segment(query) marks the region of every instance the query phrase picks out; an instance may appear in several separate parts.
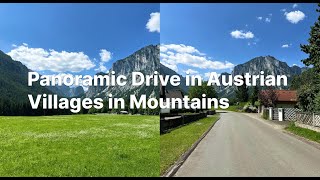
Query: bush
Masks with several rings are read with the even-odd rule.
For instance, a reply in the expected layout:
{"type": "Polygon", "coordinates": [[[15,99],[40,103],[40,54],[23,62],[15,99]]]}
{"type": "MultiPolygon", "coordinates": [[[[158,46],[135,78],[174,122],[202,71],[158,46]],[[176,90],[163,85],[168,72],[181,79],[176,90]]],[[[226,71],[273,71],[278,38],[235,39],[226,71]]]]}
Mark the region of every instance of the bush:
{"type": "Polygon", "coordinates": [[[242,110],[245,112],[250,113],[257,113],[257,108],[253,106],[252,106],[250,102],[249,102],[245,104],[242,110]]]}
{"type": "Polygon", "coordinates": [[[268,114],[266,109],[263,110],[262,118],[264,118],[264,119],[268,120],[268,114]]]}
{"type": "Polygon", "coordinates": [[[261,105],[261,102],[259,101],[255,101],[254,106],[258,107],[259,106],[261,105]]]}

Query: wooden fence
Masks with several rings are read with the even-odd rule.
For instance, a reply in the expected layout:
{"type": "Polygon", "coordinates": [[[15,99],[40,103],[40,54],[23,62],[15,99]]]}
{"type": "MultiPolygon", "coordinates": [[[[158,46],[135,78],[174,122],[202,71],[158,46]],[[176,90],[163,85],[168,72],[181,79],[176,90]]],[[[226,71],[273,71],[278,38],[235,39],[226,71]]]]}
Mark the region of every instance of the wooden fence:
{"type": "Polygon", "coordinates": [[[318,113],[310,113],[300,112],[296,112],[296,121],[300,123],[313,126],[318,127],[320,127],[320,114],[318,113]]]}
{"type": "MultiPolygon", "coordinates": [[[[164,116],[160,117],[160,132],[161,134],[165,133],[170,129],[175,128],[179,126],[193,122],[203,118],[207,117],[208,113],[206,112],[202,113],[197,113],[180,115],[172,116],[164,116]]],[[[214,114],[215,112],[211,113],[209,114],[214,114]]]]}
{"type": "Polygon", "coordinates": [[[296,118],[297,112],[300,112],[301,110],[297,108],[285,108],[283,109],[284,115],[284,120],[287,121],[296,121],[297,117],[296,118]]]}
{"type": "MultiPolygon", "coordinates": [[[[300,109],[296,108],[282,108],[283,116],[282,114],[282,119],[285,121],[290,121],[297,122],[308,125],[316,127],[320,127],[320,113],[312,113],[302,112],[300,109]]],[[[279,114],[279,108],[272,108],[272,120],[278,120],[280,119],[279,114]]],[[[266,117],[269,113],[270,109],[266,108],[264,114],[266,117]]]]}
{"type": "MultiPolygon", "coordinates": [[[[286,121],[296,121],[296,112],[300,112],[302,111],[297,108],[282,108],[283,114],[283,120],[286,121]]],[[[279,108],[272,108],[272,120],[279,120],[279,108]]],[[[269,113],[269,109],[267,109],[267,113],[269,113]]]]}

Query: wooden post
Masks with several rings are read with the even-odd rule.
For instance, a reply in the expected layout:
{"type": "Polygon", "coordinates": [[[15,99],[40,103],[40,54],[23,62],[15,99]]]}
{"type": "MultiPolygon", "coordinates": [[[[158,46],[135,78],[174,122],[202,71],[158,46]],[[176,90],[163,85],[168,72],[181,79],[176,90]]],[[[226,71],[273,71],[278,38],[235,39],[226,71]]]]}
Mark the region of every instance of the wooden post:
{"type": "Polygon", "coordinates": [[[313,112],[313,116],[312,121],[313,126],[315,126],[315,116],[313,112]]]}
{"type": "Polygon", "coordinates": [[[272,115],[273,117],[272,107],[269,107],[269,119],[272,120],[273,120],[273,118],[272,115]]]}
{"type": "Polygon", "coordinates": [[[283,116],[284,118],[283,113],[283,108],[278,108],[278,119],[279,121],[283,121],[283,116]]]}

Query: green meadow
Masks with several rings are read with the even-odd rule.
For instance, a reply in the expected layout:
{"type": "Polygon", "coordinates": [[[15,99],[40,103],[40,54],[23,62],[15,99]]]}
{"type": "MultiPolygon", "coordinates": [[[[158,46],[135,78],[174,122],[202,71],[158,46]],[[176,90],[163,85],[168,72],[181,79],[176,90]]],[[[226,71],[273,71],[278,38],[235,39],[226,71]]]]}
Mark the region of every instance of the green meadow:
{"type": "Polygon", "coordinates": [[[0,176],[159,176],[160,151],[159,148],[159,116],[108,115],[71,115],[67,116],[60,116],[18,117],[0,116],[0,176]]]}
{"type": "Polygon", "coordinates": [[[218,120],[220,114],[216,114],[216,115],[198,120],[198,121],[182,126],[160,136],[160,163],[160,172],[162,176],[165,173],[167,169],[177,161],[181,155],[187,151],[209,128],[214,123],[218,120]]]}

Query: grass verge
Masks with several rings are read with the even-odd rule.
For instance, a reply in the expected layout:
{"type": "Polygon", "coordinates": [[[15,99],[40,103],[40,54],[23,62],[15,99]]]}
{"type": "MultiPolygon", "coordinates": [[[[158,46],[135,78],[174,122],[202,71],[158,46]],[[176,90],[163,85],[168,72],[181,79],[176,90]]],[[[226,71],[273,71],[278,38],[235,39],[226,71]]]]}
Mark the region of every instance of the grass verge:
{"type": "Polygon", "coordinates": [[[153,116],[108,115],[71,115],[69,116],[53,116],[31,117],[12,117],[0,116],[0,176],[87,176],[159,176],[159,116],[153,116]]]}
{"type": "Polygon", "coordinates": [[[219,115],[219,114],[213,115],[215,116],[205,118],[200,120],[181,127],[173,130],[168,133],[164,134],[160,136],[160,174],[163,174],[170,166],[174,164],[177,159],[193,145],[210,126],[218,119],[219,115]]]}
{"type": "Polygon", "coordinates": [[[303,128],[297,126],[296,127],[294,123],[289,123],[291,124],[287,127],[285,129],[297,135],[308,139],[316,142],[320,143],[320,133],[309,129],[303,128]]]}

